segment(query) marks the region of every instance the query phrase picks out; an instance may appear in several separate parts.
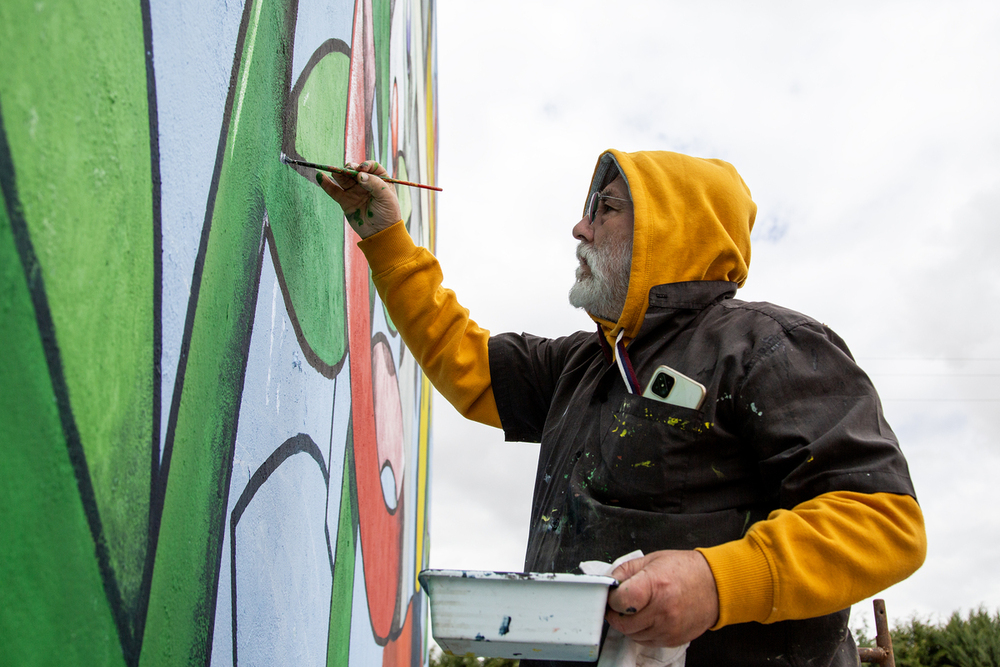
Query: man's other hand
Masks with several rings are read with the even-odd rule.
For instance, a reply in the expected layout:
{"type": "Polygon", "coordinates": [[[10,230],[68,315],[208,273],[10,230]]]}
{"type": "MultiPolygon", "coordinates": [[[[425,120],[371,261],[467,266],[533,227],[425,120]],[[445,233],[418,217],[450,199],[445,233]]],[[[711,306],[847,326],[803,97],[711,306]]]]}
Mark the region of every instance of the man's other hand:
{"type": "Polygon", "coordinates": [[[718,618],[718,594],[713,574],[705,558],[698,551],[659,551],[622,564],[611,575],[622,583],[609,594],[606,618],[611,626],[639,644],[650,646],[679,646],[698,637],[715,624],[718,618]]]}
{"type": "Polygon", "coordinates": [[[348,163],[345,167],[360,172],[356,177],[346,174],[326,174],[317,171],[317,180],[324,191],[340,205],[350,225],[362,238],[366,238],[390,226],[401,219],[400,209],[394,186],[382,180],[379,176],[388,176],[387,171],[375,161],[367,161],[360,164],[348,163]]]}

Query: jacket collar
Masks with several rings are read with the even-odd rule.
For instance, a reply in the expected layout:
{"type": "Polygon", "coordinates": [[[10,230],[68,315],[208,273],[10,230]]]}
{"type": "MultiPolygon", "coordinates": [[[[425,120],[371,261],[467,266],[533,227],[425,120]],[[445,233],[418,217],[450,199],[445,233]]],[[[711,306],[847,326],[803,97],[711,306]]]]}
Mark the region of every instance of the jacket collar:
{"type": "Polygon", "coordinates": [[[737,283],[725,281],[689,281],[685,282],[663,284],[652,287],[649,292],[649,306],[650,310],[657,308],[680,309],[694,309],[699,310],[720,300],[732,298],[737,290],[737,283]]]}

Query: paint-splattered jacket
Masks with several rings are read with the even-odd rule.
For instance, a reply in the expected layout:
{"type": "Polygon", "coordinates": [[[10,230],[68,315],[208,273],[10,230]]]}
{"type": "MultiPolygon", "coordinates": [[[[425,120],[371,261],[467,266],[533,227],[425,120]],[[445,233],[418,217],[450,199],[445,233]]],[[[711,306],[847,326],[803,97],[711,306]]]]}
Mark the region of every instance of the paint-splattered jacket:
{"type": "MultiPolygon", "coordinates": [[[[490,339],[490,368],[494,395],[507,440],[541,442],[526,563],[526,571],[574,571],[582,560],[610,561],[630,551],[709,547],[741,539],[755,522],[829,492],[914,494],[905,461],[882,413],[876,392],[837,335],[808,317],[765,303],[746,303],[733,299],[735,285],[724,282],[689,282],[654,287],[643,325],[628,351],[641,384],[663,363],[704,384],[708,390],[702,409],[696,411],[629,394],[598,333],[583,332],[555,340],[506,333],[490,339]]],[[[769,624],[741,623],[704,634],[689,647],[688,665],[812,664],[809,659],[843,657],[832,664],[857,664],[845,610],[818,618],[769,624]]]]}
{"type": "Polygon", "coordinates": [[[377,288],[409,350],[443,396],[468,418],[505,429],[509,439],[541,440],[542,446],[527,567],[572,571],[582,559],[610,559],[638,547],[645,551],[697,547],[709,564],[718,592],[719,616],[713,630],[692,645],[689,664],[825,664],[834,652],[848,649],[842,610],[909,576],[922,563],[927,548],[923,520],[892,433],[882,419],[875,391],[834,334],[810,319],[767,304],[743,304],[730,298],[747,277],[755,206],[739,174],[728,163],[663,152],[623,153],[611,150],[600,156],[589,192],[602,188],[614,165],[624,177],[634,211],[633,248],[626,302],[616,322],[596,318],[602,335],[581,333],[554,341],[506,334],[491,339],[443,285],[440,267],[428,251],[415,247],[401,222],[361,242],[377,288]],[[626,395],[621,379],[602,351],[601,338],[612,343],[620,336],[638,372],[640,388],[662,362],[703,383],[710,393],[700,413],[626,395]]]}

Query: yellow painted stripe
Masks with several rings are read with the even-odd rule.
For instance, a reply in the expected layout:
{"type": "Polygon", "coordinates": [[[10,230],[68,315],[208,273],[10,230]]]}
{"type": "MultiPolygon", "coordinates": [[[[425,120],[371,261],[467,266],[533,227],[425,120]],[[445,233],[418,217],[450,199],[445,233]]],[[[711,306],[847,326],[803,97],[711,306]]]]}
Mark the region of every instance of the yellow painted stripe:
{"type": "MultiPolygon", "coordinates": [[[[434,28],[435,16],[430,16],[428,22],[425,43],[425,89],[426,153],[427,159],[425,172],[429,183],[436,185],[436,123],[437,111],[433,76],[435,67],[434,28]]],[[[436,248],[436,192],[430,192],[429,209],[430,251],[434,252],[436,248]]]]}
{"type": "MultiPolygon", "coordinates": [[[[426,374],[421,373],[421,393],[419,417],[418,463],[417,478],[417,515],[415,561],[415,566],[417,574],[428,565],[424,559],[424,540],[427,523],[427,489],[428,471],[429,435],[431,404],[431,384],[426,374]]],[[[419,582],[415,580],[415,591],[419,591],[419,582]]]]}

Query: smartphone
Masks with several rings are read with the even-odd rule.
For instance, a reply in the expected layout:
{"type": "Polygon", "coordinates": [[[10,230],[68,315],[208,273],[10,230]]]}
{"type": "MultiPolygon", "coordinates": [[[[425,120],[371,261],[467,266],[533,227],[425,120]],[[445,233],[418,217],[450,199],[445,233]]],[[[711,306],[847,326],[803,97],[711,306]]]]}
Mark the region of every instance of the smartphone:
{"type": "Polygon", "coordinates": [[[665,365],[661,365],[656,370],[642,395],[647,398],[667,403],[697,410],[704,399],[707,390],[702,384],[665,365]]]}

